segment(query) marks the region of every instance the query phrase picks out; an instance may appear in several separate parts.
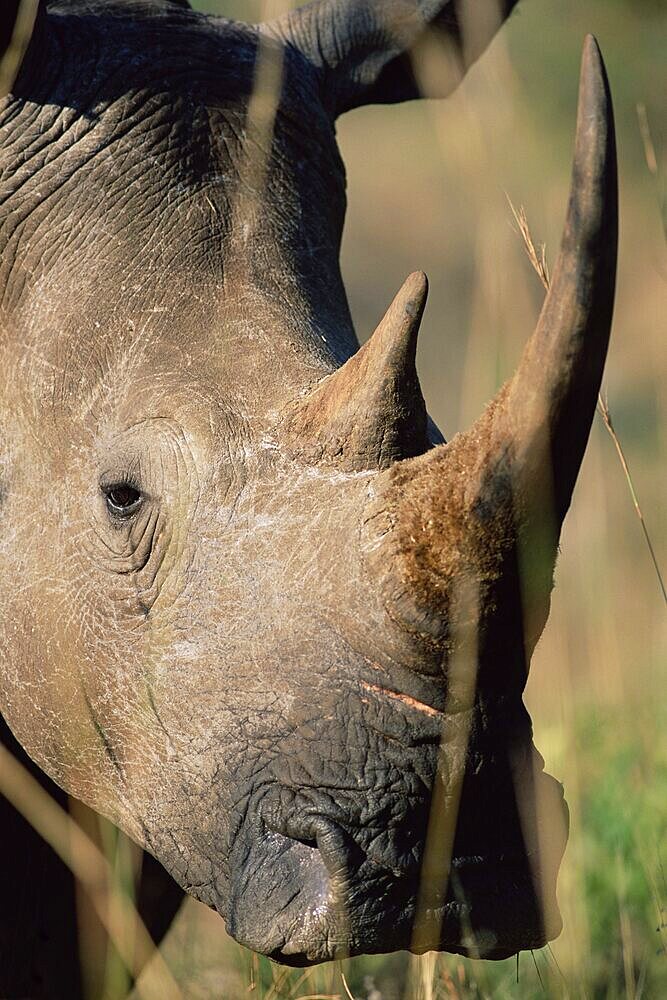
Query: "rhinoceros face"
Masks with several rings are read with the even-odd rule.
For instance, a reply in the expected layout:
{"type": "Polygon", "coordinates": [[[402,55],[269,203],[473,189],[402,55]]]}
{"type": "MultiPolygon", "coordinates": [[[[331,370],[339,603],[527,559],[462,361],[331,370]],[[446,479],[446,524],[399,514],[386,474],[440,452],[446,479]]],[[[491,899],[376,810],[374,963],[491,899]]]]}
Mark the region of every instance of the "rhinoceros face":
{"type": "Polygon", "coordinates": [[[417,96],[406,52],[416,51],[428,10],[456,48],[462,39],[447,5],[322,3],[257,30],[193,14],[178,4],[60,4],[41,14],[19,78],[1,110],[1,239],[3,288],[0,435],[0,639],[2,712],[29,753],[62,786],[118,823],[157,857],[188,892],[219,910],[236,939],[283,962],[301,964],[359,952],[437,948],[498,958],[540,944],[559,931],[554,883],[565,840],[565,810],[559,785],[543,773],[521,697],[530,655],[546,619],[557,540],[587,438],[610,326],[616,241],[613,130],[604,73],[594,41],[586,43],[572,199],[561,255],[542,315],[516,374],[472,429],[445,446],[427,418],[414,367],[415,340],[427,290],[423,275],[409,277],[371,340],[357,352],[337,263],[344,207],[343,176],[332,129],[336,113],[364,102],[417,96]],[[275,108],[260,81],[283,80],[275,108]]]}

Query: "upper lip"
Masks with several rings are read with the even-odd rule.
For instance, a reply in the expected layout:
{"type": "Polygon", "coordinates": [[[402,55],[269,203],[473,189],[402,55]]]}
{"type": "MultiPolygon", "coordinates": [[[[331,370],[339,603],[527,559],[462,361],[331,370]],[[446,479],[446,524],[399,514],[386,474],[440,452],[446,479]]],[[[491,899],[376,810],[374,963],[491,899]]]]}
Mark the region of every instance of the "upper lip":
{"type": "MultiPolygon", "coordinates": [[[[497,841],[502,831],[490,831],[491,843],[455,843],[441,893],[437,892],[438,880],[427,883],[436,891],[433,897],[422,898],[419,889],[424,872],[420,851],[395,857],[391,850],[406,847],[400,838],[390,844],[386,859],[381,846],[377,852],[374,838],[358,840],[353,817],[331,816],[330,803],[284,796],[291,790],[275,784],[256,806],[254,817],[241,842],[245,871],[233,878],[234,890],[221,909],[238,940],[283,962],[300,965],[329,960],[339,954],[393,948],[465,950],[465,927],[456,925],[456,909],[461,900],[472,905],[480,927],[492,926],[498,897],[516,893],[523,916],[516,929],[499,922],[497,946],[483,945],[489,957],[503,957],[522,947],[539,947],[543,933],[531,915],[530,902],[534,873],[529,850],[516,839],[497,841]],[[424,938],[415,938],[416,906],[425,915],[424,938]],[[377,936],[383,920],[387,941],[377,936]],[[246,891],[258,877],[257,892],[246,891]]],[[[439,728],[440,713],[418,712],[427,728],[439,728]]],[[[399,693],[382,689],[369,692],[374,700],[399,693]]]]}

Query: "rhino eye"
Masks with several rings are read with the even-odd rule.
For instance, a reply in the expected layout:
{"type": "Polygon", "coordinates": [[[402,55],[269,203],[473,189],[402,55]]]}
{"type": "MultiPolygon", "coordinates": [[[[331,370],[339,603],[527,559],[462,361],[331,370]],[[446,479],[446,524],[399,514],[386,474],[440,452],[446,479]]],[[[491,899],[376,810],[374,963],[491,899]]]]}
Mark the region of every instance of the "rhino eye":
{"type": "Polygon", "coordinates": [[[141,504],[142,500],[142,495],[140,491],[131,485],[126,483],[117,483],[109,486],[104,489],[107,507],[110,514],[117,518],[125,518],[130,516],[136,512],[141,504]]]}

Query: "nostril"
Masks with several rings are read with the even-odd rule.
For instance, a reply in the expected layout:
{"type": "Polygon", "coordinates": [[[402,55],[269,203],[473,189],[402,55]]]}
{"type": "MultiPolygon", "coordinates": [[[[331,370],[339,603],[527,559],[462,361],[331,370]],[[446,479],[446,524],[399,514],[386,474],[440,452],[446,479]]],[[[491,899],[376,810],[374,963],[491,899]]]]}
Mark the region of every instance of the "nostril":
{"type": "Polygon", "coordinates": [[[309,816],[303,817],[281,816],[279,810],[275,807],[270,810],[265,809],[263,813],[263,822],[268,833],[277,835],[281,838],[311,848],[317,849],[317,835],[313,818],[309,816]]]}
{"type": "Polygon", "coordinates": [[[281,822],[276,822],[275,816],[269,821],[265,820],[268,830],[295,843],[318,852],[330,881],[330,888],[335,896],[339,896],[346,891],[354,872],[362,862],[363,856],[353,840],[342,828],[328,818],[310,815],[305,817],[285,819],[281,822]]]}
{"type": "Polygon", "coordinates": [[[311,818],[302,821],[286,820],[280,822],[273,819],[265,822],[267,832],[292,845],[299,845],[314,851],[320,851],[320,838],[311,818]]]}
{"type": "Polygon", "coordinates": [[[316,851],[318,847],[316,839],[311,838],[303,836],[304,837],[296,836],[292,836],[290,839],[308,848],[316,851]]]}

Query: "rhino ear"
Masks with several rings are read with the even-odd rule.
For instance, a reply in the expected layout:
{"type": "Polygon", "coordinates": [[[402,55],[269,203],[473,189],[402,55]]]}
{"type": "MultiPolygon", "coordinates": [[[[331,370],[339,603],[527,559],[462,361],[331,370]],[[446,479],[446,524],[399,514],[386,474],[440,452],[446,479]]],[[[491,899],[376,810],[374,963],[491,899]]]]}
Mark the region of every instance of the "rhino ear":
{"type": "Polygon", "coordinates": [[[376,103],[393,103],[425,96],[443,98],[455,88],[468,68],[483,51],[519,0],[356,0],[317,0],[265,25],[263,29],[298,49],[320,73],[323,102],[333,117],[359,106],[376,103]],[[435,72],[428,72],[428,83],[424,79],[425,55],[428,49],[441,51],[442,58],[435,61],[435,72]]]}
{"type": "Polygon", "coordinates": [[[0,10],[0,97],[4,97],[10,90],[27,55],[37,22],[45,15],[46,0],[3,0],[0,10]]]}

